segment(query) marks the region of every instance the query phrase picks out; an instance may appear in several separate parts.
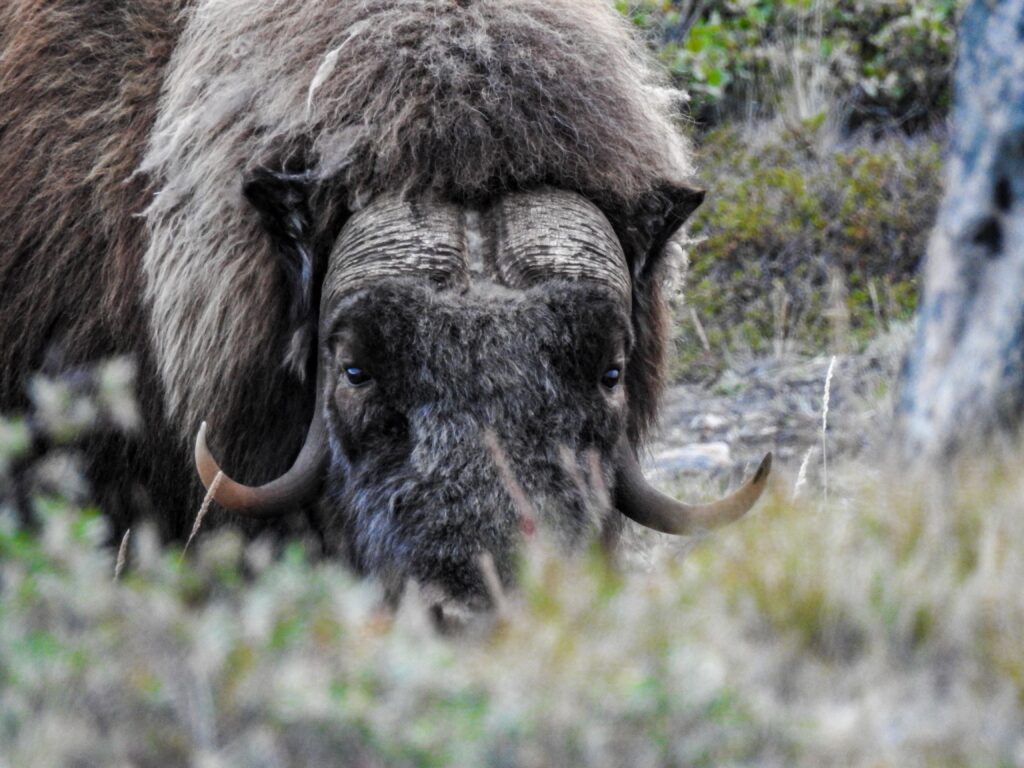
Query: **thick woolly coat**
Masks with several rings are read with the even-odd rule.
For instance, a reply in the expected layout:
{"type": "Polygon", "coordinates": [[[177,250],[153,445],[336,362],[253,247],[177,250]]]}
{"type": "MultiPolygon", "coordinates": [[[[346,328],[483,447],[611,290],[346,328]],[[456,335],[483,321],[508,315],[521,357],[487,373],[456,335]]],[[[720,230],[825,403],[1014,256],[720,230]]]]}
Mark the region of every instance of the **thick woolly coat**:
{"type": "Polygon", "coordinates": [[[665,187],[685,183],[692,173],[687,146],[675,126],[675,94],[664,86],[625,22],[602,0],[194,0],[10,0],[0,10],[0,315],[0,409],[22,407],[27,376],[38,369],[58,370],[122,352],[137,357],[145,428],[132,439],[105,440],[90,447],[91,472],[109,509],[125,521],[140,510],[156,509],[168,534],[180,533],[198,488],[190,470],[189,447],[201,419],[209,419],[227,467],[242,480],[263,481],[284,469],[299,447],[313,405],[307,359],[289,319],[294,295],[260,216],[243,194],[243,178],[260,168],[302,169],[318,179],[311,206],[318,238],[331,240],[349,212],[383,191],[432,192],[469,202],[542,183],[580,192],[602,208],[622,238],[634,275],[634,322],[645,394],[635,398],[634,439],[652,416],[665,347],[658,273],[649,253],[630,246],[634,225],[665,187]]]}

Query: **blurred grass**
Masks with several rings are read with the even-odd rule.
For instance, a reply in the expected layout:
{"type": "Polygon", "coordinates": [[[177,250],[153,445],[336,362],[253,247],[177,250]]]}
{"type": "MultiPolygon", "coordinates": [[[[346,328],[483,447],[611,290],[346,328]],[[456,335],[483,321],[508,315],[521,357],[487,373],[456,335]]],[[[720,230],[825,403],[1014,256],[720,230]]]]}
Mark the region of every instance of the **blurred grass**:
{"type": "Polygon", "coordinates": [[[268,543],[245,544],[231,531],[207,535],[187,561],[142,529],[133,535],[132,568],[121,582],[112,582],[114,552],[101,547],[105,523],[98,514],[45,503],[38,537],[16,529],[9,514],[0,519],[0,764],[13,766],[188,765],[248,766],[345,764],[430,766],[453,765],[839,765],[898,766],[1021,765],[1024,751],[1024,489],[1016,471],[1020,457],[988,469],[966,469],[944,490],[891,482],[856,465],[834,472],[828,508],[815,495],[794,503],[785,477],[753,515],[683,555],[676,542],[660,538],[640,571],[610,569],[599,553],[569,561],[537,545],[523,558],[522,584],[505,621],[453,639],[438,638],[413,593],[393,620],[378,611],[378,590],[333,564],[309,562],[296,545],[274,558],[268,543]]]}

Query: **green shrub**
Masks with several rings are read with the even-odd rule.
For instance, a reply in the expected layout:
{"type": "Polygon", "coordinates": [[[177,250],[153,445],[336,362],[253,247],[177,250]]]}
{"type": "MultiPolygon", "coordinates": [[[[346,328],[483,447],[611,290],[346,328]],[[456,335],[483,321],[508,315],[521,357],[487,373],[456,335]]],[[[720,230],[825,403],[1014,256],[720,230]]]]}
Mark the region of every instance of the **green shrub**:
{"type": "Polygon", "coordinates": [[[938,140],[892,136],[876,140],[862,139],[834,149],[819,150],[821,125],[811,122],[781,132],[766,124],[757,129],[720,128],[704,139],[701,174],[709,190],[708,199],[692,220],[690,233],[697,241],[690,249],[691,263],[685,286],[685,310],[679,317],[677,341],[680,354],[678,373],[698,378],[717,373],[725,350],[778,351],[781,345],[807,351],[859,347],[891,322],[909,319],[916,306],[916,268],[924,252],[940,194],[941,150],[938,140]]]}
{"type": "Polygon", "coordinates": [[[617,7],[647,32],[660,57],[679,86],[692,95],[691,113],[701,122],[714,124],[731,117],[774,116],[789,93],[820,87],[831,93],[832,102],[847,113],[846,125],[853,128],[865,123],[901,126],[912,129],[929,125],[947,113],[950,97],[950,70],[955,51],[955,26],[962,0],[712,0],[703,3],[692,0],[621,0],[617,7]]]}
{"type": "Polygon", "coordinates": [[[597,555],[567,559],[538,544],[523,557],[522,591],[509,595],[507,619],[461,638],[438,637],[413,591],[394,618],[379,613],[380,592],[332,562],[311,563],[295,545],[274,558],[265,542],[249,543],[224,529],[199,538],[188,556],[158,546],[151,531],[139,527],[131,536],[128,571],[112,582],[115,552],[97,545],[108,537],[102,517],[42,508],[37,536],[18,529],[11,514],[0,511],[0,765],[21,766],[469,766],[791,766],[1016,765],[1024,707],[1024,496],[1017,455],[994,467],[977,467],[953,478],[951,498],[941,507],[923,503],[920,485],[890,482],[862,466],[835,467],[829,506],[808,491],[795,502],[779,482],[754,514],[683,555],[677,541],[653,547],[643,571],[615,572],[597,555]]]}

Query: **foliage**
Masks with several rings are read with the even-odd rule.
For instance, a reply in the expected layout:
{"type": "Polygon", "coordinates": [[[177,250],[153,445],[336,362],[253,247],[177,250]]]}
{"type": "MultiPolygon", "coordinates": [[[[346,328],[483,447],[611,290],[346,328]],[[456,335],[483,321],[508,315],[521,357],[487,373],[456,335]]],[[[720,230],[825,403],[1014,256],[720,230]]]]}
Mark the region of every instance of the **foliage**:
{"type": "MultiPolygon", "coordinates": [[[[792,478],[782,477],[754,514],[703,543],[685,542],[630,527],[621,568],[613,568],[599,550],[567,560],[547,547],[543,530],[521,559],[521,585],[500,617],[479,620],[461,637],[439,637],[412,588],[395,617],[383,613],[378,585],[356,579],[337,563],[312,561],[298,544],[243,541],[233,530],[206,531],[187,554],[160,545],[152,528],[136,527],[127,543],[128,567],[117,580],[107,521],[98,512],[30,484],[36,531],[20,526],[14,505],[0,500],[0,766],[322,766],[563,765],[950,766],[1015,764],[1024,748],[1024,598],[1024,492],[1017,455],[984,467],[964,467],[945,494],[852,466],[830,465],[828,505],[811,491],[820,480],[812,469],[800,500],[789,496],[792,478]]],[[[58,382],[39,383],[52,434],[70,435],[66,427],[108,391],[58,382]]],[[[27,450],[23,435],[0,446],[9,467],[27,450]]],[[[125,380],[117,363],[114,376],[82,372],[71,382],[125,380]]],[[[713,495],[704,488],[687,490],[686,496],[713,495]]]]}
{"type": "Polygon", "coordinates": [[[774,116],[789,98],[798,100],[798,117],[808,117],[823,106],[806,109],[812,91],[824,89],[832,104],[848,113],[847,127],[869,123],[913,129],[928,125],[947,114],[950,100],[950,72],[955,50],[955,26],[961,0],[646,0],[633,2],[619,1],[618,8],[647,32],[660,57],[680,87],[692,94],[692,113],[701,123],[720,123],[724,118],[774,116]]]}
{"type": "Polygon", "coordinates": [[[703,143],[702,176],[711,193],[692,220],[689,270],[677,330],[678,372],[695,379],[714,375],[721,368],[723,351],[779,352],[784,348],[811,351],[859,347],[891,323],[910,318],[916,305],[916,268],[923,255],[940,194],[941,152],[938,141],[927,138],[908,139],[895,135],[875,140],[862,137],[838,146],[822,146],[826,131],[819,120],[781,129],[765,123],[755,129],[723,128],[709,134],[703,143]]]}
{"type": "Polygon", "coordinates": [[[33,376],[28,389],[28,412],[18,415],[0,415],[0,511],[6,509],[16,512],[24,523],[31,523],[32,499],[36,497],[65,499],[73,503],[84,503],[90,494],[80,470],[89,438],[108,432],[129,433],[140,427],[140,418],[134,397],[136,367],[129,358],[115,358],[93,366],[67,370],[60,377],[33,376]]]}
{"type": "Polygon", "coordinates": [[[378,612],[378,590],[330,563],[312,563],[294,546],[275,559],[266,543],[244,544],[230,531],[206,535],[188,558],[161,548],[144,528],[133,533],[130,570],[116,583],[103,518],[56,503],[46,504],[38,536],[17,529],[8,513],[0,517],[0,765],[156,765],[285,766],[345,764],[375,766],[501,765],[1013,765],[1024,723],[1024,606],[1018,586],[1024,578],[1024,491],[1011,462],[997,472],[970,472],[947,507],[927,510],[912,489],[864,479],[862,470],[832,473],[832,506],[793,501],[781,489],[752,517],[683,556],[675,546],[655,546],[646,571],[611,572],[598,554],[566,562],[538,545],[523,560],[523,586],[504,621],[462,638],[437,637],[412,593],[394,621],[378,612]]]}

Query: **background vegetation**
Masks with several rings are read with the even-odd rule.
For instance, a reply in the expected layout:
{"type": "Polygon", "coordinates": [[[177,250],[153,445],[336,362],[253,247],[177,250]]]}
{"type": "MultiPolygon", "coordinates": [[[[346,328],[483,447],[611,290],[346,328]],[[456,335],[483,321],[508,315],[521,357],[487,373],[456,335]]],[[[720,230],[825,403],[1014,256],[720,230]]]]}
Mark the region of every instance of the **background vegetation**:
{"type": "Polygon", "coordinates": [[[722,126],[704,136],[701,173],[711,192],[690,225],[689,269],[683,279],[676,312],[676,373],[680,378],[711,380],[721,373],[734,353],[809,353],[857,351],[894,324],[910,320],[917,306],[917,267],[924,254],[940,194],[942,151],[937,139],[889,134],[877,137],[862,134],[846,142],[831,142],[819,118],[790,126],[760,123],[722,126]]]}
{"type": "Polygon", "coordinates": [[[953,0],[651,0],[617,4],[644,32],[677,86],[689,95],[688,110],[701,154],[700,176],[710,195],[692,223],[691,269],[677,316],[678,379],[714,380],[735,353],[843,351],[861,349],[876,333],[912,316],[917,298],[916,273],[941,193],[941,159],[951,95],[950,78],[955,50],[956,19],[964,3],[953,0]]]}
{"type": "MultiPolygon", "coordinates": [[[[963,468],[941,488],[879,470],[892,389],[880,385],[858,402],[832,402],[833,418],[852,408],[873,415],[860,435],[834,435],[812,411],[803,466],[779,466],[769,497],[750,518],[706,540],[681,542],[631,528],[622,569],[612,569],[598,553],[568,563],[537,543],[523,555],[523,587],[500,615],[459,638],[437,637],[412,593],[396,618],[382,615],[376,585],[355,581],[337,564],[311,561],[298,545],[243,541],[230,531],[207,531],[185,556],[139,526],[125,546],[129,567],[114,581],[118,551],[77,470],[81,440],[93,430],[136,428],[130,363],[117,362],[58,380],[36,380],[30,414],[0,418],[0,768],[71,766],[723,766],[1024,766],[1024,491],[1018,450],[1005,462],[963,468]],[[821,455],[854,441],[867,459],[833,455],[826,473],[821,455]]],[[[882,348],[916,307],[916,273],[939,195],[958,2],[951,0],[682,0],[619,4],[649,38],[677,85],[687,90],[708,200],[693,222],[677,309],[677,378],[726,386],[735,358],[757,354],[779,358],[882,348]]],[[[681,487],[690,498],[711,494],[727,481],[722,477],[681,487]]],[[[833,392],[853,370],[839,362],[833,392]]]]}
{"type": "Polygon", "coordinates": [[[841,125],[848,130],[864,125],[920,130],[945,116],[950,106],[949,72],[955,51],[955,24],[963,3],[956,0],[648,0],[639,2],[616,1],[616,6],[645,31],[678,86],[690,93],[694,117],[703,124],[717,124],[727,120],[769,118],[795,106],[812,110],[821,91],[831,94],[841,125]]]}

